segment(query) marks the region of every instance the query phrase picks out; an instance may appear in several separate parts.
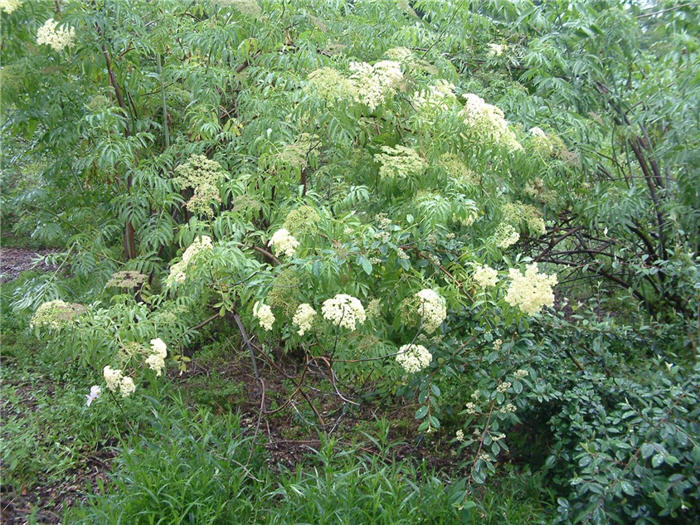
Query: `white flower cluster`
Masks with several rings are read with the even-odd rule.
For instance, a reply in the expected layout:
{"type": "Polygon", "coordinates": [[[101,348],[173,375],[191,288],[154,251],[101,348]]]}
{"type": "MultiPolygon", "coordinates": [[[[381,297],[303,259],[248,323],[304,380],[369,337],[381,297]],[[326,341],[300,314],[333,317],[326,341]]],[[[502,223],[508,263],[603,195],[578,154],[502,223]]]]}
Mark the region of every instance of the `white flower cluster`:
{"type": "Polygon", "coordinates": [[[436,83],[423,90],[417,91],[412,98],[412,103],[416,110],[430,110],[446,108],[449,103],[456,100],[453,84],[443,79],[438,79],[436,83]]]}
{"type": "Polygon", "coordinates": [[[316,315],[316,312],[311,305],[304,303],[299,305],[295,314],[292,320],[294,326],[298,328],[298,335],[303,336],[305,332],[309,331],[311,328],[313,320],[316,315]]]}
{"type": "Polygon", "coordinates": [[[176,263],[171,266],[168,281],[181,283],[186,280],[186,269],[193,257],[198,253],[212,248],[212,239],[208,236],[201,236],[196,239],[185,251],[180,262],[176,263]]]}
{"type": "Polygon", "coordinates": [[[276,255],[283,254],[289,257],[293,256],[297,247],[299,246],[299,243],[295,237],[291,235],[287,229],[283,228],[274,232],[268,244],[276,255]]]}
{"type": "Polygon", "coordinates": [[[325,300],[322,306],[322,313],[324,318],[332,322],[334,325],[346,328],[352,331],[356,330],[356,324],[363,324],[366,319],[366,314],[364,308],[358,299],[347,294],[337,294],[332,298],[325,300]]]}
{"type": "Polygon", "coordinates": [[[367,63],[361,62],[352,62],[348,65],[351,72],[350,78],[353,82],[357,90],[357,101],[368,106],[371,111],[383,103],[386,97],[394,91],[403,79],[400,63],[396,61],[386,60],[377,62],[374,66],[367,63]]]}
{"type": "Polygon", "coordinates": [[[167,356],[167,345],[159,338],[150,341],[152,352],[145,361],[149,368],[155,371],[157,376],[160,376],[165,366],[165,359],[167,356]]]}
{"type": "Polygon", "coordinates": [[[465,438],[465,436],[463,430],[460,429],[456,431],[455,438],[458,442],[463,442],[465,438]]]}
{"type": "Polygon", "coordinates": [[[546,134],[541,128],[537,127],[533,127],[529,130],[529,134],[534,137],[541,138],[546,138],[546,134]]]}
{"type": "Polygon", "coordinates": [[[58,23],[52,17],[45,22],[43,26],[38,29],[36,41],[38,45],[47,44],[56,51],[61,51],[65,48],[71,46],[75,37],[75,29],[71,27],[70,29],[58,28],[58,23]]]}
{"type": "Polygon", "coordinates": [[[432,289],[424,289],[415,294],[420,301],[417,314],[422,318],[422,326],[426,333],[431,334],[438,328],[447,317],[447,313],[445,299],[432,289]]]}
{"type": "Polygon", "coordinates": [[[528,370],[523,369],[519,369],[515,371],[513,375],[516,380],[521,379],[528,376],[529,374],[528,370]]]}
{"type": "Polygon", "coordinates": [[[506,147],[513,151],[518,150],[522,150],[522,146],[518,142],[514,133],[509,127],[502,110],[496,106],[486,103],[484,99],[475,94],[465,94],[466,103],[460,114],[468,126],[474,129],[479,133],[490,137],[493,141],[506,147]]]}
{"type": "Polygon", "coordinates": [[[428,367],[432,360],[432,354],[422,345],[409,344],[401,346],[395,360],[409,373],[416,373],[428,367]]]}
{"type": "Polygon", "coordinates": [[[3,11],[9,14],[16,10],[19,6],[23,3],[22,0],[0,0],[0,11],[3,11]]]}
{"type": "Polygon", "coordinates": [[[473,402],[469,402],[465,404],[466,413],[469,415],[474,415],[478,413],[479,413],[479,407],[473,402]]]}
{"type": "Polygon", "coordinates": [[[557,276],[538,273],[537,263],[528,264],[524,274],[520,271],[516,269],[510,269],[509,276],[512,280],[505,298],[506,302],[512,306],[517,306],[525,313],[533,315],[539,312],[543,306],[553,306],[554,302],[553,286],[557,284],[557,276]]]}
{"type": "Polygon", "coordinates": [[[382,104],[387,97],[395,91],[403,78],[400,62],[391,60],[378,61],[374,66],[363,62],[352,62],[348,65],[351,73],[348,78],[338,71],[328,67],[319,68],[308,75],[305,91],[331,103],[341,100],[348,100],[367,105],[372,111],[382,104]]]}
{"type": "Polygon", "coordinates": [[[109,366],[105,366],[103,370],[103,375],[108,389],[113,392],[119,391],[122,397],[128,397],[134,392],[136,387],[132,378],[128,376],[124,376],[121,370],[117,369],[113,369],[109,366]]]}
{"type": "Polygon", "coordinates": [[[507,382],[500,383],[497,387],[497,392],[502,393],[504,393],[508,391],[508,390],[511,386],[511,382],[505,381],[507,382]]]}
{"type": "Polygon", "coordinates": [[[258,318],[260,326],[266,330],[270,331],[275,320],[275,317],[272,311],[270,306],[263,303],[255,302],[253,309],[253,313],[254,317],[258,318]]]}
{"type": "Polygon", "coordinates": [[[489,56],[500,56],[508,49],[507,45],[493,43],[489,43],[488,45],[489,49],[489,56]]]}
{"type": "Polygon", "coordinates": [[[496,285],[498,280],[498,271],[492,268],[487,265],[482,265],[477,268],[474,273],[473,276],[474,281],[482,288],[492,287],[496,285]]]}

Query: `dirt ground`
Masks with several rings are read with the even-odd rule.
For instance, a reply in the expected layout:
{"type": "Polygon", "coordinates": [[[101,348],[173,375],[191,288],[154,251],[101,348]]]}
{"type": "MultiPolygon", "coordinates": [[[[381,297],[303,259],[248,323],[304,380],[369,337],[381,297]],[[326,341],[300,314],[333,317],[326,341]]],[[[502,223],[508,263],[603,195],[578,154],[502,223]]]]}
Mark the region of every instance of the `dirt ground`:
{"type": "MultiPolygon", "coordinates": [[[[37,250],[18,248],[0,247],[0,282],[7,282],[17,278],[23,272],[35,268],[35,258],[46,255],[55,252],[55,250],[46,249],[42,250],[37,250]]],[[[47,270],[51,268],[41,262],[36,268],[47,270]]]]}

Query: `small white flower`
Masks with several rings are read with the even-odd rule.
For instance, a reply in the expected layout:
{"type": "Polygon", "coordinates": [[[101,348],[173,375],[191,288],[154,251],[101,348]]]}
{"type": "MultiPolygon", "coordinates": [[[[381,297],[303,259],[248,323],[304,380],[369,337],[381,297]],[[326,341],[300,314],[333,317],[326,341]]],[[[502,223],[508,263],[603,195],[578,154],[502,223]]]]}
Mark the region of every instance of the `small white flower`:
{"type": "Polygon", "coordinates": [[[463,442],[465,437],[463,430],[460,429],[456,431],[456,433],[455,437],[458,442],[463,442]]]}
{"type": "Polygon", "coordinates": [[[97,385],[93,385],[90,390],[90,393],[85,395],[86,399],[86,406],[90,406],[93,401],[100,397],[101,393],[101,388],[97,385]]]}

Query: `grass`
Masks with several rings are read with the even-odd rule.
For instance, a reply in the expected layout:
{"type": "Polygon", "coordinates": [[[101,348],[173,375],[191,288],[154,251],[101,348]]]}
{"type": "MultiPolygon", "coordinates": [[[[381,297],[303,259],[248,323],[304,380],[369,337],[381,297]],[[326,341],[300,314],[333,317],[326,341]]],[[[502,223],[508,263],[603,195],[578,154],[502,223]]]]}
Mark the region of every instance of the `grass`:
{"type": "MultiPolygon", "coordinates": [[[[0,451],[2,466],[3,520],[16,519],[32,523],[262,523],[550,523],[553,513],[553,496],[543,490],[541,477],[513,469],[479,489],[472,502],[463,505],[464,485],[457,470],[435,469],[437,464],[402,453],[406,434],[415,425],[405,419],[365,421],[335,439],[320,435],[297,418],[276,417],[271,423],[278,425],[271,435],[261,431],[253,442],[255,421],[245,403],[245,386],[226,373],[233,369],[230,346],[213,343],[194,353],[189,375],[163,380],[157,396],[144,395],[125,401],[120,409],[106,395],[87,408],[84,396],[99,379],[29,333],[26,318],[11,311],[7,305],[15,283],[0,285],[2,301],[2,361],[0,393],[3,424],[0,451]],[[290,450],[280,449],[281,438],[302,439],[315,435],[316,439],[290,450]]],[[[431,450],[447,449],[436,440],[431,450]]],[[[442,453],[440,466],[450,456],[442,453]]]]}

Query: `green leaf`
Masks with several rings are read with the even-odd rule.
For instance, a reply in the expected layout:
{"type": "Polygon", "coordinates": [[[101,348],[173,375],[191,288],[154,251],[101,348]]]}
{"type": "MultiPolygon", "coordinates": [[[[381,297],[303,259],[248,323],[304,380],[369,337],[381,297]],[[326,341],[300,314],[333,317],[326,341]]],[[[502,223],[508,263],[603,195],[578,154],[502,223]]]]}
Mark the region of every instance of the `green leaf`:
{"type": "Polygon", "coordinates": [[[428,410],[428,406],[426,405],[422,405],[424,406],[419,407],[415,414],[415,419],[419,420],[424,418],[427,414],[428,410]]]}
{"type": "Polygon", "coordinates": [[[369,260],[364,256],[360,255],[357,259],[358,264],[360,265],[367,275],[371,275],[373,268],[373,267],[369,260]]]}
{"type": "Polygon", "coordinates": [[[620,484],[621,488],[623,492],[630,496],[634,496],[635,495],[635,491],[634,487],[630,482],[626,481],[622,481],[620,484]]]}

